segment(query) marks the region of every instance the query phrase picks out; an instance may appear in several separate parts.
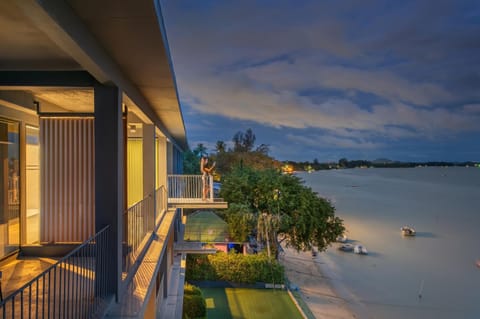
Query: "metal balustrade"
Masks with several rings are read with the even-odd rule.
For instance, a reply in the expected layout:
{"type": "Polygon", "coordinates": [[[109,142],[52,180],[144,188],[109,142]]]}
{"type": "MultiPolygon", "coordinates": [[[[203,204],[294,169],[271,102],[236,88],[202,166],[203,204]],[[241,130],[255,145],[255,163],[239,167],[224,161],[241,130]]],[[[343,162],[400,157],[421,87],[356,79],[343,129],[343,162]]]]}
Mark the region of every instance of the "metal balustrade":
{"type": "Polygon", "coordinates": [[[168,206],[168,194],[165,186],[161,185],[156,191],[155,202],[156,207],[156,211],[155,222],[157,226],[159,222],[160,222],[167,210],[168,206]]]}
{"type": "Polygon", "coordinates": [[[106,275],[108,271],[109,262],[108,255],[111,248],[108,237],[110,231],[108,225],[96,234],[46,270],[0,302],[0,318],[92,318],[100,315],[104,312],[112,297],[108,288],[109,283],[106,275]]]}
{"type": "Polygon", "coordinates": [[[124,215],[125,230],[124,233],[124,260],[123,271],[129,273],[132,266],[141,254],[148,233],[150,233],[154,230],[155,220],[155,199],[152,192],[142,200],[127,209],[124,215]]]}
{"type": "Polygon", "coordinates": [[[214,197],[213,186],[213,178],[209,175],[205,176],[199,175],[168,175],[168,196],[170,201],[174,201],[179,200],[186,202],[190,201],[207,200],[213,201],[214,197]],[[204,187],[208,187],[208,191],[207,198],[203,198],[203,191],[204,187]]]}

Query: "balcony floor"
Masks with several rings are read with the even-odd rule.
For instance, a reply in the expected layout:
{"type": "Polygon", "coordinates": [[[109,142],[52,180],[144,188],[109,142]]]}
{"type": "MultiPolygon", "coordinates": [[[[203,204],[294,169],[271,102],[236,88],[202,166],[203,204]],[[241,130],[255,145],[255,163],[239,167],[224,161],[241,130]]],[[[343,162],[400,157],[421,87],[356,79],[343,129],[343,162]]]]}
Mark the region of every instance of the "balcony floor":
{"type": "Polygon", "coordinates": [[[205,209],[224,209],[228,208],[228,203],[223,200],[222,198],[218,198],[203,200],[200,198],[168,198],[168,206],[171,208],[182,208],[205,209]]]}
{"type": "Polygon", "coordinates": [[[49,267],[57,262],[57,260],[53,258],[35,257],[18,257],[15,259],[8,260],[0,266],[0,271],[2,272],[1,285],[3,296],[5,298],[33,279],[49,267]]]}

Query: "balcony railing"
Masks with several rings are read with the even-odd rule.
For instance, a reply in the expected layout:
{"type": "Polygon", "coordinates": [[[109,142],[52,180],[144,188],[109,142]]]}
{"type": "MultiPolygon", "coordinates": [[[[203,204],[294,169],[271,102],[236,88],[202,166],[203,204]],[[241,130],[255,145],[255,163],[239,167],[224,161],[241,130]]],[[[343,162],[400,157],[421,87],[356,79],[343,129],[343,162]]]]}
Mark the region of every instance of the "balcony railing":
{"type": "Polygon", "coordinates": [[[108,262],[107,257],[110,247],[108,239],[109,226],[107,226],[42,273],[0,302],[0,310],[1,318],[91,318],[102,313],[110,301],[111,297],[108,292],[107,269],[108,262]]]}
{"type": "Polygon", "coordinates": [[[202,177],[202,175],[168,175],[168,193],[169,199],[198,200],[207,200],[213,201],[214,197],[213,180],[212,176],[208,176],[202,177]],[[206,187],[208,191],[207,194],[204,194],[204,187],[206,187]]]}
{"type": "Polygon", "coordinates": [[[156,195],[155,197],[156,203],[155,201],[156,209],[156,213],[155,220],[156,226],[160,222],[167,210],[168,206],[168,194],[165,186],[161,185],[156,191],[156,195]]]}
{"type": "Polygon", "coordinates": [[[129,273],[132,266],[140,255],[148,233],[152,232],[154,228],[155,218],[155,199],[152,192],[151,194],[127,209],[124,215],[124,223],[125,227],[124,236],[124,263],[123,271],[129,273]]]}
{"type": "Polygon", "coordinates": [[[206,208],[223,209],[228,208],[228,204],[220,198],[217,198],[218,189],[215,189],[212,176],[203,177],[202,175],[168,175],[168,201],[169,207],[180,208],[206,208]]]}

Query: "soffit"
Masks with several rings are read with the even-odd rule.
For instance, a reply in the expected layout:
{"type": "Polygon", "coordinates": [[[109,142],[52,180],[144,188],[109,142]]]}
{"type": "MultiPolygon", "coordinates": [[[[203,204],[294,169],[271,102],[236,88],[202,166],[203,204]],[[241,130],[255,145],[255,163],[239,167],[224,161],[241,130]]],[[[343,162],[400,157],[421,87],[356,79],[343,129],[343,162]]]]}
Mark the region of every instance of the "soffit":
{"type": "Polygon", "coordinates": [[[150,104],[162,123],[169,132],[181,145],[187,146],[183,118],[178,100],[174,76],[171,70],[170,59],[160,27],[153,0],[122,1],[114,0],[99,1],[95,0],[71,0],[69,3],[110,56],[112,57],[126,75],[137,87],[150,104]]]}
{"type": "MultiPolygon", "coordinates": [[[[182,115],[177,96],[175,80],[170,68],[170,58],[165,46],[153,0],[73,0],[68,2],[101,47],[129,82],[138,89],[159,120],[162,128],[184,149],[188,148],[182,115]]],[[[81,60],[66,46],[62,46],[62,42],[48,34],[27,16],[15,3],[31,2],[33,7],[38,6],[34,0],[0,0],[0,70],[86,70],[95,75],[98,70],[81,60]]],[[[87,101],[91,101],[91,92],[84,89],[44,88],[34,88],[30,91],[40,99],[54,103],[60,103],[65,100],[70,101],[66,107],[84,111],[88,109],[87,101]]],[[[137,103],[133,97],[128,103],[137,103]]],[[[88,56],[95,63],[95,56],[88,56]]],[[[72,36],[74,42],[79,41],[72,36]]],[[[135,105],[129,105],[135,110],[135,105]]],[[[80,54],[89,54],[87,51],[80,54]]]]}

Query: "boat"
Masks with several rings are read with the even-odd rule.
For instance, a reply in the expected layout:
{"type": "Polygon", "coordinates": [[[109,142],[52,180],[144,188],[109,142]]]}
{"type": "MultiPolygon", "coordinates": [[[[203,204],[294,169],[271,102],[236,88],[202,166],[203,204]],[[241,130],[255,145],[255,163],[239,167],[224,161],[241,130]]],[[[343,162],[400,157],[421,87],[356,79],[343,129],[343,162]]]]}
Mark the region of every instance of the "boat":
{"type": "Polygon", "coordinates": [[[353,245],[346,243],[347,244],[343,244],[338,247],[338,249],[345,252],[349,252],[353,251],[354,248],[353,245]]]}
{"type": "Polygon", "coordinates": [[[402,235],[407,236],[414,236],[416,235],[416,231],[411,227],[408,226],[405,226],[401,227],[401,229],[402,235]]]}
{"type": "Polygon", "coordinates": [[[354,253],[363,255],[367,255],[368,253],[367,249],[362,245],[355,245],[354,248],[354,253]]]}
{"type": "Polygon", "coordinates": [[[348,239],[346,235],[340,235],[342,236],[338,236],[336,239],[336,241],[342,243],[346,243],[348,239]]]}

